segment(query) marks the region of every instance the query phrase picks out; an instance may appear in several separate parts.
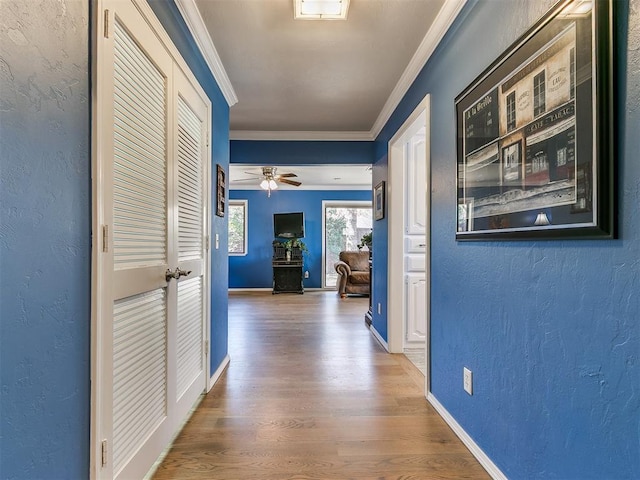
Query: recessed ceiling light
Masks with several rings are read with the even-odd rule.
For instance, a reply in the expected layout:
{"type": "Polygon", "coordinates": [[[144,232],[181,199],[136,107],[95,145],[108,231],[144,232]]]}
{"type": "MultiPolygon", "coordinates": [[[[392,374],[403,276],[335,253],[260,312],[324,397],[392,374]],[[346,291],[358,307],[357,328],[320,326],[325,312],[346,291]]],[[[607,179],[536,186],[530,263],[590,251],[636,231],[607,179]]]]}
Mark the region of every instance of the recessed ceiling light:
{"type": "Polygon", "coordinates": [[[294,4],[294,19],[319,20],[346,20],[350,0],[293,0],[294,4]]]}

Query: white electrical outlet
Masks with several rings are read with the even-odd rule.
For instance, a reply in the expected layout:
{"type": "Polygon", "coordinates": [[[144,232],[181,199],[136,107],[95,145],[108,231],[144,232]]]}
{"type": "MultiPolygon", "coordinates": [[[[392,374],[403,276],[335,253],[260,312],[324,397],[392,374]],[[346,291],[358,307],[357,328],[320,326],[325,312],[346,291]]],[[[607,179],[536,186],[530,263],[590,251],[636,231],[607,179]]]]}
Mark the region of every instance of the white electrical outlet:
{"type": "Polygon", "coordinates": [[[473,376],[472,371],[468,369],[465,367],[463,367],[463,383],[464,389],[469,395],[473,395],[473,376]]]}
{"type": "Polygon", "coordinates": [[[379,316],[381,313],[381,303],[378,303],[377,306],[377,312],[379,316]]]}
{"type": "Polygon", "coordinates": [[[219,249],[220,243],[219,235],[217,232],[215,235],[215,249],[219,249]]]}
{"type": "Polygon", "coordinates": [[[305,271],[304,274],[304,278],[307,279],[309,278],[309,271],[305,271]]]}

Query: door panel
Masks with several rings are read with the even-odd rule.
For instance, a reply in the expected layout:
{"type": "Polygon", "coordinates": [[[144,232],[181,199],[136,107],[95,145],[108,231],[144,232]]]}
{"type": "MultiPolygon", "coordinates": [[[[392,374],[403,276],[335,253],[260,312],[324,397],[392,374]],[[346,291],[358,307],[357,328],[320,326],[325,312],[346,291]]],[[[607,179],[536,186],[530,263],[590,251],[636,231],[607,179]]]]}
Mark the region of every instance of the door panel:
{"type": "Polygon", "coordinates": [[[407,300],[406,309],[407,313],[406,338],[407,342],[424,342],[426,330],[426,314],[424,306],[426,295],[426,282],[424,273],[414,274],[407,274],[406,281],[407,290],[406,302],[407,300]]]}
{"type": "Polygon", "coordinates": [[[208,230],[208,151],[209,107],[203,94],[190,84],[141,12],[148,9],[145,3],[128,0],[105,0],[100,3],[109,26],[107,35],[98,35],[97,116],[97,216],[102,227],[102,247],[97,254],[97,315],[95,348],[99,375],[94,396],[97,418],[92,437],[97,443],[93,470],[96,478],[113,479],[143,478],[166,447],[206,385],[206,366],[203,348],[208,307],[205,235],[208,230]],[[190,272],[187,277],[167,280],[166,272],[178,268],[190,272]]]}
{"type": "Polygon", "coordinates": [[[412,134],[407,140],[404,147],[405,175],[404,179],[405,187],[404,245],[405,297],[405,325],[404,348],[415,348],[423,345],[426,326],[425,300],[426,296],[425,269],[426,259],[425,255],[426,247],[426,171],[426,139],[424,126],[412,134]]]}

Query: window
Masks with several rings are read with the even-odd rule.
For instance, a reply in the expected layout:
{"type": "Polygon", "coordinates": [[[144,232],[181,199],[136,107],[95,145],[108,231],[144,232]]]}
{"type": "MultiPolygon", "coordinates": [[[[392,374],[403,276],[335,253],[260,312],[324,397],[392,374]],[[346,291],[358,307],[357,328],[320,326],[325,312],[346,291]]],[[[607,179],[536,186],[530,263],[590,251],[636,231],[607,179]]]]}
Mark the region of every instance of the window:
{"type": "Polygon", "coordinates": [[[537,116],[545,112],[546,107],[545,74],[544,70],[534,77],[534,116],[537,116]]]}
{"type": "Polygon", "coordinates": [[[516,119],[515,96],[515,91],[507,95],[506,102],[507,131],[515,130],[516,124],[516,119]]]}
{"type": "Polygon", "coordinates": [[[229,200],[228,205],[228,251],[229,255],[247,255],[247,216],[248,200],[229,200]]]}
{"type": "Polygon", "coordinates": [[[323,288],[336,288],[337,275],[334,266],[339,259],[339,253],[344,250],[357,250],[362,236],[372,231],[372,203],[367,201],[323,201],[324,260],[323,288]]]}

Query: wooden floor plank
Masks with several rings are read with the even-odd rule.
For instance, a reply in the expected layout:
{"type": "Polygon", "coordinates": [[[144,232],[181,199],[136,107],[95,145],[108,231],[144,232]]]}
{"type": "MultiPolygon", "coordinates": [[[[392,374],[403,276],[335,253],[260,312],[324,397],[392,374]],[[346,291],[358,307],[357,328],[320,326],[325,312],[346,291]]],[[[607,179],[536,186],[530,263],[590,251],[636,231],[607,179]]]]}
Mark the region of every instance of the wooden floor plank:
{"type": "Polygon", "coordinates": [[[368,480],[487,479],[488,475],[424,398],[424,377],[405,356],[387,354],[366,328],[363,321],[368,299],[355,297],[340,299],[334,292],[312,292],[275,295],[261,293],[231,293],[229,300],[229,351],[231,362],[226,372],[202,402],[155,473],[154,479],[206,480],[316,480],[343,479],[368,480]]]}

